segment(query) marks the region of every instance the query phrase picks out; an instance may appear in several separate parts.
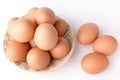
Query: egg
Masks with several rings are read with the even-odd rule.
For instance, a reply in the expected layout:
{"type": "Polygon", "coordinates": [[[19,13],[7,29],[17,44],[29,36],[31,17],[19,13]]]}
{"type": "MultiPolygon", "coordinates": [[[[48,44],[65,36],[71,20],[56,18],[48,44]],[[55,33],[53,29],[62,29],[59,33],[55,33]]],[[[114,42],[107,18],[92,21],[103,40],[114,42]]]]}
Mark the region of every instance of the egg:
{"type": "Polygon", "coordinates": [[[29,42],[31,47],[37,47],[37,45],[35,43],[34,38],[29,42]]]}
{"type": "Polygon", "coordinates": [[[64,39],[66,38],[60,37],[56,46],[52,49],[50,51],[52,57],[58,59],[65,57],[68,53],[70,49],[70,45],[68,41],[69,40],[64,39]]]}
{"type": "Polygon", "coordinates": [[[98,26],[96,24],[92,23],[85,23],[87,24],[83,24],[79,29],[77,33],[77,38],[80,43],[85,45],[93,43],[98,36],[99,32],[98,26]]]}
{"type": "Polygon", "coordinates": [[[34,15],[38,8],[36,7],[32,7],[27,13],[24,17],[24,18],[28,18],[29,19],[37,26],[36,21],[35,23],[34,15]]]}
{"type": "Polygon", "coordinates": [[[62,19],[58,16],[56,16],[56,21],[60,19],[62,19]]]}
{"type": "Polygon", "coordinates": [[[97,74],[102,72],[109,66],[109,62],[108,58],[104,55],[100,53],[94,52],[95,53],[90,53],[83,57],[83,59],[81,61],[81,66],[85,72],[89,73],[90,74],[97,74]]]}
{"type": "Polygon", "coordinates": [[[50,57],[49,52],[41,50],[42,49],[37,48],[33,48],[28,52],[27,57],[27,63],[32,69],[36,70],[40,70],[44,69],[49,65],[50,61],[50,57]]]}
{"type": "Polygon", "coordinates": [[[55,14],[51,9],[46,7],[41,7],[43,8],[40,8],[35,12],[34,17],[35,20],[38,25],[43,24],[41,23],[45,23],[54,24],[56,20],[55,14]]]}
{"type": "Polygon", "coordinates": [[[59,18],[56,22],[55,25],[54,25],[57,31],[59,36],[63,36],[68,29],[69,27],[68,23],[64,20],[59,18]]]}
{"type": "Polygon", "coordinates": [[[14,40],[12,41],[7,45],[6,50],[6,56],[7,56],[9,60],[16,62],[18,62],[23,61],[26,57],[27,54],[29,50],[29,46],[28,43],[20,43],[14,40]]]}
{"type": "Polygon", "coordinates": [[[36,30],[35,33],[34,37],[35,43],[39,48],[45,50],[49,50],[56,46],[56,45],[58,41],[58,35],[56,30],[54,26],[50,24],[46,23],[42,23],[44,24],[39,25],[36,30]]]}
{"type": "Polygon", "coordinates": [[[112,55],[115,51],[116,50],[118,45],[117,40],[112,36],[108,35],[104,35],[102,36],[101,36],[97,39],[96,40],[93,44],[93,49],[96,53],[97,52],[101,53],[107,56],[112,55]]]}
{"type": "Polygon", "coordinates": [[[8,26],[8,29],[10,25],[11,27],[14,23],[18,18],[19,17],[12,17],[8,22],[7,28],[8,26]]]}
{"type": "Polygon", "coordinates": [[[23,43],[28,42],[33,38],[35,30],[35,26],[32,22],[31,20],[23,18],[20,18],[16,20],[13,25],[9,33],[10,36],[17,41],[23,43]]]}
{"type": "Polygon", "coordinates": [[[7,31],[9,35],[11,31],[14,23],[18,18],[16,17],[11,18],[8,22],[7,27],[7,31]]]}

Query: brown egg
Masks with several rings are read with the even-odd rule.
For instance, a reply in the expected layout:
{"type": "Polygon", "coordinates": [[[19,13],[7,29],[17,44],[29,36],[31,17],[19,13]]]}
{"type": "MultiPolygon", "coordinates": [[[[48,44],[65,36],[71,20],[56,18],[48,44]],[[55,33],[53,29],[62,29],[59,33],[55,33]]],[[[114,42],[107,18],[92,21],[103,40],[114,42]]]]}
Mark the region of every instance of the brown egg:
{"type": "Polygon", "coordinates": [[[88,54],[82,59],[81,64],[82,67],[84,71],[90,74],[96,74],[101,72],[105,70],[109,65],[109,61],[107,57],[105,55],[98,53],[94,52],[96,53],[92,53],[88,54]]]}
{"type": "Polygon", "coordinates": [[[66,21],[65,21],[62,19],[58,19],[55,24],[56,25],[54,25],[57,31],[59,36],[63,36],[67,30],[68,30],[69,26],[66,21]]]}
{"type": "Polygon", "coordinates": [[[19,18],[21,19],[17,19],[14,23],[12,28],[9,33],[9,35],[17,41],[20,42],[25,43],[23,42],[28,42],[29,41],[33,38],[35,30],[35,26],[32,22],[31,20],[23,18],[19,18]]]}
{"type": "Polygon", "coordinates": [[[56,16],[56,21],[60,19],[62,19],[58,16],[56,16]]]}
{"type": "Polygon", "coordinates": [[[31,8],[29,11],[28,11],[26,16],[23,18],[27,18],[30,19],[37,27],[36,21],[35,23],[34,15],[38,8],[36,7],[31,8]]]}
{"type": "Polygon", "coordinates": [[[112,55],[115,51],[117,48],[118,44],[116,39],[112,36],[108,35],[103,35],[105,36],[102,36],[97,39],[96,40],[93,45],[93,49],[96,53],[97,52],[101,53],[107,56],[112,55]]]}
{"type": "Polygon", "coordinates": [[[11,31],[14,23],[18,18],[16,17],[11,18],[8,22],[7,27],[8,28],[7,31],[9,35],[11,31]]]}
{"type": "Polygon", "coordinates": [[[26,57],[27,54],[29,50],[29,47],[28,43],[20,43],[14,40],[15,41],[12,41],[7,45],[6,50],[6,56],[12,61],[16,62],[23,61],[26,57]]]}
{"type": "Polygon", "coordinates": [[[37,45],[35,43],[34,38],[29,42],[31,47],[37,47],[37,45]]]}
{"type": "Polygon", "coordinates": [[[12,17],[8,22],[8,23],[7,27],[12,26],[14,23],[18,18],[19,17],[12,17]]]}
{"type": "Polygon", "coordinates": [[[83,25],[79,28],[77,35],[78,40],[81,44],[85,44],[84,45],[93,43],[97,37],[99,33],[99,30],[97,25],[93,23],[87,23],[83,25]]]}
{"type": "Polygon", "coordinates": [[[70,45],[68,41],[69,40],[64,39],[66,38],[60,37],[58,42],[56,46],[52,49],[50,51],[52,57],[55,58],[59,59],[65,57],[68,53],[70,49],[70,45]]]}
{"type": "Polygon", "coordinates": [[[44,69],[49,65],[50,61],[50,56],[48,52],[46,51],[44,51],[38,48],[33,48],[28,52],[27,57],[27,62],[30,67],[35,70],[40,70],[44,69]]]}
{"type": "Polygon", "coordinates": [[[44,24],[39,25],[36,30],[35,32],[34,39],[37,46],[41,49],[45,50],[49,50],[56,46],[56,45],[58,41],[58,35],[56,30],[53,25],[46,23],[42,23],[44,24]]]}
{"type": "Polygon", "coordinates": [[[39,25],[43,23],[45,23],[54,24],[56,20],[55,14],[54,13],[51,9],[46,7],[41,7],[43,8],[39,8],[35,13],[34,17],[37,24],[39,25]]]}

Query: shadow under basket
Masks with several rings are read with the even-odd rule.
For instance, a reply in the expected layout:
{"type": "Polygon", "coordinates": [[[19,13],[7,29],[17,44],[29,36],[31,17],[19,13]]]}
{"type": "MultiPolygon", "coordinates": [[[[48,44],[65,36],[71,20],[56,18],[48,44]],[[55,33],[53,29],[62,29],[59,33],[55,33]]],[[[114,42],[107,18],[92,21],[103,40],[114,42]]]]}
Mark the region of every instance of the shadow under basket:
{"type": "MultiPolygon", "coordinates": [[[[68,54],[63,58],[59,59],[52,59],[52,60],[48,67],[42,70],[37,71],[30,68],[26,62],[25,60],[21,62],[14,62],[10,61],[10,62],[15,64],[17,66],[24,70],[38,72],[48,72],[53,71],[57,69],[69,60],[69,59],[73,53],[75,46],[75,41],[74,32],[72,28],[70,27],[69,27],[64,36],[64,38],[65,38],[69,41],[70,45],[70,49],[68,54]]],[[[13,39],[6,33],[4,37],[3,46],[5,52],[6,52],[6,48],[7,46],[13,39]]]]}

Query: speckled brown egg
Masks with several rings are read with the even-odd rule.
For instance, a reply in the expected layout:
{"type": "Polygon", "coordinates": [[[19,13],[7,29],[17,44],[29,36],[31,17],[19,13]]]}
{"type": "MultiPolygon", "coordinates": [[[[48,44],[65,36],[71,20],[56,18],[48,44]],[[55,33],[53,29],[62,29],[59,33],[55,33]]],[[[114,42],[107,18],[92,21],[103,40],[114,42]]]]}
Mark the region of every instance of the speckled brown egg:
{"type": "Polygon", "coordinates": [[[49,65],[50,61],[50,57],[49,52],[41,50],[42,49],[37,48],[33,48],[28,52],[27,57],[27,63],[32,69],[36,70],[40,70],[44,69],[49,65]]]}
{"type": "Polygon", "coordinates": [[[90,53],[83,57],[83,59],[81,61],[81,66],[85,72],[89,73],[90,74],[96,74],[101,72],[105,70],[109,65],[109,61],[107,57],[105,55],[98,53],[94,52],[96,53],[90,53]]]}
{"type": "Polygon", "coordinates": [[[36,30],[35,32],[34,39],[36,45],[41,49],[45,50],[49,50],[55,47],[58,41],[58,35],[56,30],[54,26],[50,24],[46,23],[42,23],[44,24],[39,25],[36,30]]]}
{"type": "Polygon", "coordinates": [[[7,56],[9,60],[16,62],[18,62],[23,61],[26,57],[27,54],[29,50],[29,46],[28,43],[20,43],[14,40],[15,41],[12,41],[7,45],[6,50],[6,56],[7,56]]]}
{"type": "Polygon", "coordinates": [[[31,20],[23,18],[20,18],[16,20],[13,25],[12,29],[10,29],[9,35],[14,39],[19,42],[24,43],[29,41],[33,38],[35,30],[35,26],[31,20]]]}
{"type": "Polygon", "coordinates": [[[52,49],[50,51],[52,57],[58,59],[65,57],[68,53],[70,49],[70,45],[68,41],[69,40],[64,39],[66,38],[60,37],[56,46],[52,49]]]}
{"type": "Polygon", "coordinates": [[[69,27],[68,23],[64,20],[59,18],[58,20],[57,18],[57,20],[54,26],[55,26],[55,27],[57,31],[59,36],[63,36],[68,29],[69,27]]]}
{"type": "Polygon", "coordinates": [[[99,32],[98,26],[96,24],[92,23],[85,23],[87,24],[83,24],[79,29],[77,33],[77,37],[78,41],[82,44],[86,44],[84,45],[89,44],[93,43],[98,36],[99,32]]]}
{"type": "Polygon", "coordinates": [[[41,7],[43,8],[39,8],[35,13],[34,17],[37,24],[39,25],[43,23],[45,23],[54,24],[56,20],[55,14],[51,9],[46,7],[41,7]]]}
{"type": "Polygon", "coordinates": [[[104,35],[102,36],[101,36],[97,39],[96,40],[93,45],[93,49],[96,53],[97,52],[101,53],[107,56],[112,55],[115,51],[116,50],[118,45],[117,40],[112,36],[108,35],[104,35]]]}

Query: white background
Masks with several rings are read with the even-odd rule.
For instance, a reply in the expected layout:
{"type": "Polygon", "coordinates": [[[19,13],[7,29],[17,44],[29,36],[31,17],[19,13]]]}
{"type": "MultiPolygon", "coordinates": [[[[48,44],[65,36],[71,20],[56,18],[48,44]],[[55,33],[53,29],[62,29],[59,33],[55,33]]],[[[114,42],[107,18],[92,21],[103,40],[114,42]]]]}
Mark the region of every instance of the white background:
{"type": "Polygon", "coordinates": [[[77,33],[78,28],[83,24],[88,22],[92,22],[96,23],[99,27],[100,31],[100,35],[104,35],[108,34],[113,36],[117,39],[119,44],[120,44],[120,0],[0,0],[0,80],[119,80],[120,78],[119,73],[120,75],[120,46],[118,46],[118,48],[116,52],[112,55],[108,57],[110,61],[110,66],[103,72],[99,74],[93,75],[88,74],[83,71],[80,65],[80,62],[84,55],[93,51],[92,50],[91,45],[85,46],[78,43],[77,38],[76,41],[76,45],[75,50],[72,56],[68,62],[61,67],[55,71],[44,74],[29,72],[23,70],[10,63],[6,58],[4,54],[3,47],[2,48],[3,42],[3,38],[7,27],[7,23],[10,18],[13,17],[20,17],[26,14],[27,11],[32,7],[48,7],[52,9],[56,14],[66,20],[74,30],[75,33],[77,33]]]}

